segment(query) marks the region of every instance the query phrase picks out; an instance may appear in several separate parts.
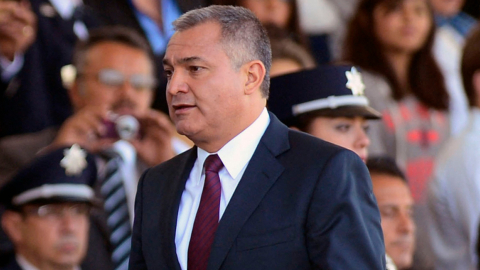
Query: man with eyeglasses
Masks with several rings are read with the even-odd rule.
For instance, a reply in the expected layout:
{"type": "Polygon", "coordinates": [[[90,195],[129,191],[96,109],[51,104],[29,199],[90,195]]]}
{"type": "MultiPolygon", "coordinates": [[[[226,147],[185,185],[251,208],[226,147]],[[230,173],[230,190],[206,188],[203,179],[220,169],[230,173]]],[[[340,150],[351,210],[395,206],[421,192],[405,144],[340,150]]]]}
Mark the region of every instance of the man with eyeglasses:
{"type": "Polygon", "coordinates": [[[147,167],[156,165],[174,156],[184,144],[175,137],[176,132],[168,117],[160,112],[150,109],[156,82],[154,78],[154,66],[150,50],[145,40],[135,32],[123,27],[109,27],[90,32],[90,37],[76,47],[74,54],[75,78],[69,92],[75,112],[60,128],[54,141],[48,148],[77,143],[97,156],[99,174],[96,184],[102,199],[108,240],[113,269],[127,269],[130,249],[131,226],[133,222],[134,202],[138,178],[147,167]],[[117,171],[121,180],[115,178],[117,171]]]}
{"type": "Polygon", "coordinates": [[[90,209],[95,203],[94,191],[91,186],[96,179],[97,175],[94,157],[75,145],[70,148],[60,148],[35,160],[28,166],[23,169],[10,181],[0,189],[0,203],[6,209],[1,218],[3,228],[13,243],[15,250],[15,256],[11,258],[7,265],[0,266],[0,269],[11,270],[78,270],[87,252],[90,222],[89,217],[90,209]]]}
{"type": "MultiPolygon", "coordinates": [[[[156,82],[154,78],[154,66],[149,47],[145,40],[135,32],[125,27],[108,27],[91,31],[88,39],[78,44],[74,52],[73,64],[75,68],[69,71],[73,78],[69,87],[69,93],[75,112],[59,129],[56,136],[42,152],[68,145],[77,144],[94,154],[99,173],[94,187],[102,201],[104,233],[91,243],[91,248],[96,247],[109,251],[112,263],[109,267],[97,267],[91,269],[126,269],[130,247],[131,225],[133,221],[134,201],[138,179],[145,169],[169,159],[184,149],[185,144],[175,136],[176,132],[168,117],[160,112],[150,109],[156,82]],[[113,216],[116,209],[122,209],[121,219],[113,216]],[[119,186],[106,184],[115,180],[119,186]],[[119,174],[120,180],[111,178],[119,174]],[[111,198],[113,194],[121,194],[121,196],[111,198]]],[[[92,257],[93,262],[100,257],[92,257]]],[[[37,137],[33,139],[41,143],[37,137]]],[[[68,69],[64,73],[69,74],[68,69]]]]}

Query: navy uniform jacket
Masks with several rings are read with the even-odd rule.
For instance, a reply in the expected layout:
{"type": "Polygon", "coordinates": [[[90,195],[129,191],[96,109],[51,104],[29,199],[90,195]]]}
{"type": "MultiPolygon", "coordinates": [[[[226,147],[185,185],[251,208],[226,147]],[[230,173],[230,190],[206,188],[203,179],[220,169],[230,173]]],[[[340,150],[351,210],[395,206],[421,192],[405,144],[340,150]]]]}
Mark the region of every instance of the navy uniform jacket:
{"type": "MultiPolygon", "coordinates": [[[[385,269],[385,253],[379,213],[367,169],[359,157],[352,152],[300,132],[289,129],[270,113],[271,121],[256,150],[219,223],[208,264],[208,270],[226,269],[231,270],[280,269],[284,270],[293,269],[385,269]]],[[[196,159],[196,147],[178,156],[145,172],[139,183],[136,200],[130,270],[150,269],[159,270],[163,269],[180,270],[175,245],[175,234],[179,205],[186,182],[196,159]]]]}

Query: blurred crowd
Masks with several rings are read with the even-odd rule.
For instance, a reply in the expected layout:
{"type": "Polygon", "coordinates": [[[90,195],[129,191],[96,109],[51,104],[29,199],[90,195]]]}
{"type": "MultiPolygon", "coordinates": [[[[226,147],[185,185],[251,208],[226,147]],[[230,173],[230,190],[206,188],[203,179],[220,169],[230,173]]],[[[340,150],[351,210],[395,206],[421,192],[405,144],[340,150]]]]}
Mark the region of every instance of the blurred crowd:
{"type": "Polygon", "coordinates": [[[270,38],[272,54],[270,97],[267,106],[286,125],[351,150],[359,155],[368,167],[381,216],[389,269],[422,269],[479,270],[480,191],[480,123],[480,2],[476,0],[100,0],[0,0],[0,196],[2,227],[0,234],[0,269],[127,269],[137,180],[147,168],[161,163],[190,148],[193,144],[186,138],[178,134],[170,120],[165,91],[167,80],[163,67],[163,57],[170,38],[174,33],[172,22],[188,10],[211,5],[236,5],[250,9],[263,24],[270,38]]]}

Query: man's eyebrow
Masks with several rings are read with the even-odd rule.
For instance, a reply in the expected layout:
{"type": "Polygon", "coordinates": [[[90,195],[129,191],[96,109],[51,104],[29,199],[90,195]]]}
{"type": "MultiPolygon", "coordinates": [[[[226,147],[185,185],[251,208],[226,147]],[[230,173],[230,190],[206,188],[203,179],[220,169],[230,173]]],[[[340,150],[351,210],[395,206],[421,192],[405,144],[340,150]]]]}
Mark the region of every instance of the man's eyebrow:
{"type": "MultiPolygon", "coordinates": [[[[204,61],[201,57],[195,56],[191,56],[193,57],[189,57],[181,58],[178,62],[179,64],[183,64],[195,61],[204,61]]],[[[171,65],[170,61],[168,59],[164,58],[163,60],[163,64],[166,65],[171,65]]]]}

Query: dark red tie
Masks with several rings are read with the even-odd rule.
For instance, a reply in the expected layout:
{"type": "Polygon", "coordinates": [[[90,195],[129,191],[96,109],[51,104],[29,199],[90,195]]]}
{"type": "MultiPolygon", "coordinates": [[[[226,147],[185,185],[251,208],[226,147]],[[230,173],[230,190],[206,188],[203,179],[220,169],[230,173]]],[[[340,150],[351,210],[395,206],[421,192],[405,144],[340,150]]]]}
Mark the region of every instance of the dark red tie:
{"type": "Polygon", "coordinates": [[[188,253],[188,270],[203,270],[207,269],[207,265],[216,229],[217,229],[219,220],[219,208],[221,193],[221,185],[218,173],[224,165],[218,156],[219,155],[211,155],[206,158],[204,165],[205,169],[205,181],[199,207],[195,219],[189,246],[188,253]]]}

